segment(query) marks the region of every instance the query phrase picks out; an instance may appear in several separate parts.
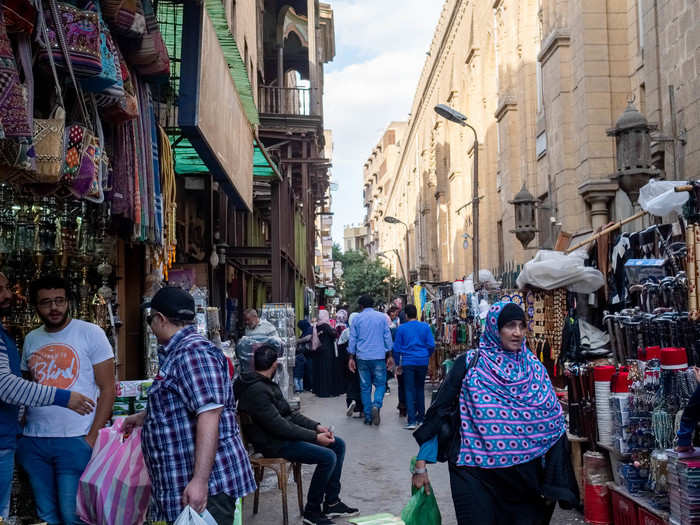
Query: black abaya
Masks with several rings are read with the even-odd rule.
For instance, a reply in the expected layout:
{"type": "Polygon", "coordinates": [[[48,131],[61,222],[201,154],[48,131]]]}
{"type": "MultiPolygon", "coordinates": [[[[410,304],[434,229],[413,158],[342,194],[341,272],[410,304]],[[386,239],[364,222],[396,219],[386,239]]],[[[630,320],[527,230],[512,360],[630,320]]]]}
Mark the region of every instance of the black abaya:
{"type": "Polygon", "coordinates": [[[313,352],[313,392],[320,398],[338,396],[334,391],[336,387],[333,384],[335,376],[335,366],[336,362],[335,351],[335,347],[336,331],[328,324],[324,323],[316,326],[317,333],[320,341],[320,345],[317,350],[313,352]]]}

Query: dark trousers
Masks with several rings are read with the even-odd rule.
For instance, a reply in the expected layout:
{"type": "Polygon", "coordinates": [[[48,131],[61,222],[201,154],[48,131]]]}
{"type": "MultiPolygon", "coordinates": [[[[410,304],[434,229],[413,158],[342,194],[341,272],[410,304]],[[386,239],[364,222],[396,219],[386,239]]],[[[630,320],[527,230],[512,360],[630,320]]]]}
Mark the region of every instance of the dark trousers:
{"type": "Polygon", "coordinates": [[[305,353],[305,358],[303,378],[303,382],[304,390],[311,391],[313,386],[313,361],[312,357],[309,353],[305,353]]]}
{"type": "Polygon", "coordinates": [[[396,375],[398,387],[398,409],[405,408],[406,404],[405,392],[404,381],[404,377],[403,373],[396,375]]]}
{"type": "Polygon", "coordinates": [[[548,525],[554,511],[555,504],[537,497],[527,498],[516,501],[507,499],[499,489],[485,483],[470,473],[471,468],[457,467],[450,463],[449,468],[451,491],[458,525],[548,525]]]}
{"type": "Polygon", "coordinates": [[[310,483],[307,498],[306,510],[320,510],[324,499],[328,503],[334,503],[338,501],[341,487],[340,481],[345,452],[345,442],[336,435],[334,443],[327,447],[302,441],[289,441],[280,449],[279,456],[291,461],[317,465],[310,483]]]}
{"type": "Polygon", "coordinates": [[[236,500],[231,496],[227,494],[222,493],[215,495],[209,495],[207,499],[207,509],[218,525],[232,525],[234,521],[235,517],[236,500]]]}
{"type": "Polygon", "coordinates": [[[403,367],[403,374],[398,377],[403,377],[406,411],[407,409],[407,424],[419,424],[423,422],[425,415],[425,400],[424,391],[425,379],[427,372],[427,366],[419,366],[407,365],[403,367]]]}

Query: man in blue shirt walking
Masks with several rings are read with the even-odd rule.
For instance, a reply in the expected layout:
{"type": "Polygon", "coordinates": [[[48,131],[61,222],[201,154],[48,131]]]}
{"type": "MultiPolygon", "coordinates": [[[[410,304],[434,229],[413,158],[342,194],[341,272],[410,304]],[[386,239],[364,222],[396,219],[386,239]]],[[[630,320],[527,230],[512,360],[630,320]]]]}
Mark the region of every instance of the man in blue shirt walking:
{"type": "Polygon", "coordinates": [[[435,343],[431,328],[428,324],[417,320],[417,309],[415,305],[410,304],[405,307],[407,322],[399,326],[394,343],[394,353],[403,376],[407,415],[407,424],[404,428],[413,430],[422,423],[425,416],[424,384],[430,357],[434,351],[435,343]]]}
{"type": "Polygon", "coordinates": [[[364,407],[365,425],[380,425],[380,413],[386,388],[387,368],[391,369],[395,366],[392,354],[392,338],[390,328],[385,314],[374,310],[374,300],[368,295],[362,295],[358,301],[361,311],[350,327],[350,336],[348,350],[349,358],[349,368],[353,373],[358,371],[360,376],[361,396],[364,407]],[[374,401],[372,402],[372,388],[373,384],[375,389],[374,394],[374,401]]]}

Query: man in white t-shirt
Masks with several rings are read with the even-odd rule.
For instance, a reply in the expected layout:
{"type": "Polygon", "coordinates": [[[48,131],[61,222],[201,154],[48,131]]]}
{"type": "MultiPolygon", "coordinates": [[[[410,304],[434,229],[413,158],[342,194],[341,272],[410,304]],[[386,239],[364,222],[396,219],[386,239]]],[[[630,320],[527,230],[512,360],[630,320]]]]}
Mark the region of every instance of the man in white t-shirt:
{"type": "Polygon", "coordinates": [[[23,435],[18,444],[17,459],[29,475],[35,498],[39,517],[50,525],[81,523],[76,514],[76,498],[79,479],[90,458],[99,431],[109,421],[115,396],[113,350],[103,330],[94,324],[71,318],[69,311],[69,286],[61,277],[46,276],[31,284],[30,299],[44,325],[26,335],[23,348],[21,368],[34,382],[79,392],[96,401],[96,411],[88,415],[79,415],[65,408],[56,406],[28,408],[23,435]]]}

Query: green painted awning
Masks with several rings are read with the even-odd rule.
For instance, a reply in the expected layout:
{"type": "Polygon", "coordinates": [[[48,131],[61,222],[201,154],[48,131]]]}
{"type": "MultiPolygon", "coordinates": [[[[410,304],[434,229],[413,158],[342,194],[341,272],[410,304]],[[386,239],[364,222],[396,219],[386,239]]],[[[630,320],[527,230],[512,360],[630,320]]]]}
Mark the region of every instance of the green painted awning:
{"type": "Polygon", "coordinates": [[[256,140],[254,146],[253,169],[253,177],[272,178],[276,178],[280,179],[282,178],[278,168],[275,164],[264,151],[264,149],[256,140]]]}
{"type": "Polygon", "coordinates": [[[228,64],[230,73],[234,81],[243,107],[249,122],[253,125],[259,125],[259,115],[256,107],[251,85],[246,66],[241,57],[240,51],[234,38],[229,30],[224,6],[221,0],[206,0],[206,9],[215,29],[222,50],[228,64]]]}
{"type": "Polygon", "coordinates": [[[204,173],[209,173],[210,169],[205,164],[189,140],[183,138],[175,144],[177,138],[171,135],[170,139],[174,149],[175,171],[177,175],[204,173]]]}

